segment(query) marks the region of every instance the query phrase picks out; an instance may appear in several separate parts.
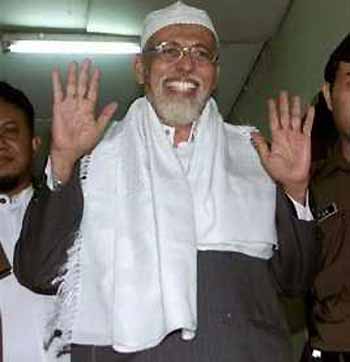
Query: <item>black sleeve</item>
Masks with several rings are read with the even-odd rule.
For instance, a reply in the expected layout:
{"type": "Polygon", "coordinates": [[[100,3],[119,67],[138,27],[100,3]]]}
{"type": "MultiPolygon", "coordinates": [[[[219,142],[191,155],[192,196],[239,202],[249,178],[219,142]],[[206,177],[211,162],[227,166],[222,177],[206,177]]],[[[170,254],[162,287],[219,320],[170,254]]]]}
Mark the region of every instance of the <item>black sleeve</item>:
{"type": "Polygon", "coordinates": [[[318,262],[321,244],[316,236],[316,226],[314,221],[304,221],[297,218],[296,212],[292,203],[282,190],[278,189],[276,201],[276,223],[278,242],[278,248],[274,251],[274,255],[270,260],[270,268],[279,293],[288,296],[300,296],[305,294],[311,287],[316,274],[319,268],[318,262]]]}
{"type": "Polygon", "coordinates": [[[83,197],[77,170],[69,182],[58,190],[53,192],[45,185],[41,186],[35,193],[27,209],[24,219],[21,233],[15,249],[14,264],[14,272],[18,280],[21,284],[35,292],[43,294],[54,294],[58,286],[52,286],[53,279],[57,276],[61,266],[65,263],[67,256],[67,251],[73,242],[81,221],[83,210],[83,197]]]}

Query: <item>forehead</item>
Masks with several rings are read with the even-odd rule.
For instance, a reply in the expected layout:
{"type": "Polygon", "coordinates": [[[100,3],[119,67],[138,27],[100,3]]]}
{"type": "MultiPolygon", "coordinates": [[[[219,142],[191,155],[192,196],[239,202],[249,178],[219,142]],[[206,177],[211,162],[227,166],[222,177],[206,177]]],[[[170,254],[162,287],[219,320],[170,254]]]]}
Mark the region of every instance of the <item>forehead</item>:
{"type": "Polygon", "coordinates": [[[215,38],[213,34],[210,30],[205,27],[201,25],[189,24],[173,24],[165,27],[156,32],[149,40],[146,44],[153,46],[161,42],[166,41],[171,41],[178,42],[184,45],[191,44],[201,44],[211,49],[216,48],[216,42],[215,38]]]}
{"type": "Polygon", "coordinates": [[[337,71],[337,75],[342,75],[348,72],[350,72],[350,62],[340,61],[339,64],[337,71]]]}

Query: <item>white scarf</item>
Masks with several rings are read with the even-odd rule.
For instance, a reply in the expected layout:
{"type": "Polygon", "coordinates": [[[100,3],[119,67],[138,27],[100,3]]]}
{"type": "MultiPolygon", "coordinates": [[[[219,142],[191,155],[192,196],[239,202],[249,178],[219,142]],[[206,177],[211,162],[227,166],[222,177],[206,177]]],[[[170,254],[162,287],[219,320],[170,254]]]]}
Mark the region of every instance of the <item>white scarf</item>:
{"type": "Polygon", "coordinates": [[[184,339],[193,338],[197,327],[196,287],[197,283],[196,268],[197,250],[213,250],[234,251],[265,259],[272,256],[272,248],[276,243],[275,218],[275,185],[263,169],[250,140],[251,128],[233,126],[224,123],[213,99],[209,100],[201,116],[190,159],[188,170],[184,170],[175,150],[166,137],[161,124],[146,97],[134,102],[124,120],[112,127],[92,154],[82,161],[83,176],[84,212],[79,235],[70,253],[60,290],[63,299],[56,327],[64,331],[63,336],[70,342],[83,344],[112,345],[117,352],[134,352],[155,346],[168,334],[180,328],[184,339]]]}

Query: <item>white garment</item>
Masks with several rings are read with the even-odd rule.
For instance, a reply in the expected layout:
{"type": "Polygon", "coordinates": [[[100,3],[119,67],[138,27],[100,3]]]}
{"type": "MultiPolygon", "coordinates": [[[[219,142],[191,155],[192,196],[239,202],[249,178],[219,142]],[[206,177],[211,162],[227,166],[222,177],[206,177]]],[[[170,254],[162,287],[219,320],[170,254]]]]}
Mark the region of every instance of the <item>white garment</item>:
{"type": "MultiPolygon", "coordinates": [[[[179,158],[183,165],[184,169],[188,169],[189,156],[191,153],[191,149],[194,145],[192,143],[195,137],[196,131],[196,126],[195,122],[192,126],[191,131],[189,135],[188,140],[180,143],[176,146],[176,152],[179,158]]],[[[289,195],[287,194],[295,209],[297,216],[299,220],[309,221],[314,220],[309,204],[309,194],[307,191],[306,197],[306,201],[305,206],[296,201],[289,195]]],[[[175,131],[175,127],[163,124],[162,126],[165,134],[170,143],[174,145],[175,131]]]]}
{"type": "MultiPolygon", "coordinates": [[[[45,352],[43,347],[44,335],[47,319],[50,311],[53,307],[53,297],[39,295],[32,292],[20,285],[12,272],[10,275],[0,280],[0,310],[2,322],[3,350],[3,358],[4,362],[50,362],[57,361],[68,362],[69,360],[67,356],[57,359],[45,352]]],[[[19,236],[20,231],[24,214],[33,192],[32,187],[29,187],[17,195],[11,198],[0,193],[0,239],[7,256],[12,264],[15,244],[19,236]]]]}
{"type": "Polygon", "coordinates": [[[211,20],[206,11],[185,4],[181,1],[177,1],[169,6],[152,12],[148,14],[144,21],[141,39],[141,49],[144,48],[149,38],[159,30],[169,25],[184,24],[199,25],[204,27],[211,31],[218,43],[219,41],[218,36],[211,20]]]}
{"type": "MultiPolygon", "coordinates": [[[[235,251],[265,259],[271,257],[273,247],[276,243],[275,216],[275,185],[263,169],[250,139],[252,128],[232,126],[224,123],[213,99],[208,102],[199,121],[194,141],[188,151],[178,154],[165,136],[163,128],[151,106],[145,98],[140,98],[132,105],[124,121],[113,127],[89,157],[88,176],[83,182],[84,211],[80,234],[70,255],[61,290],[63,308],[57,326],[71,342],[83,344],[112,345],[115,350],[125,352],[141,350],[157,345],[168,333],[181,328],[185,339],[193,337],[197,328],[196,293],[197,276],[196,272],[197,250],[212,250],[235,251]]],[[[87,168],[83,160],[82,169],[87,168]]]]}

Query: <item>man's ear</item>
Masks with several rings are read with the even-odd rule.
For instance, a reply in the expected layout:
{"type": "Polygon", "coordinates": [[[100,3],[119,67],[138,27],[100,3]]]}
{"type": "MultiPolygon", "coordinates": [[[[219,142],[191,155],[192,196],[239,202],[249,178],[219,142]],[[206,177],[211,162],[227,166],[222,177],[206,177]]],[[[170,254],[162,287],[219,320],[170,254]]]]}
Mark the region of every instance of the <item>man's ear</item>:
{"type": "Polygon", "coordinates": [[[332,101],[331,97],[330,86],[331,85],[327,82],[323,84],[321,89],[326,102],[327,106],[330,111],[333,111],[332,101]]]}
{"type": "Polygon", "coordinates": [[[38,136],[34,136],[32,139],[32,145],[33,153],[36,154],[37,154],[38,151],[42,143],[41,138],[38,136]]]}
{"type": "Polygon", "coordinates": [[[139,85],[143,85],[145,82],[145,67],[142,56],[143,55],[137,54],[134,59],[133,64],[134,71],[136,76],[136,79],[139,85]]]}

